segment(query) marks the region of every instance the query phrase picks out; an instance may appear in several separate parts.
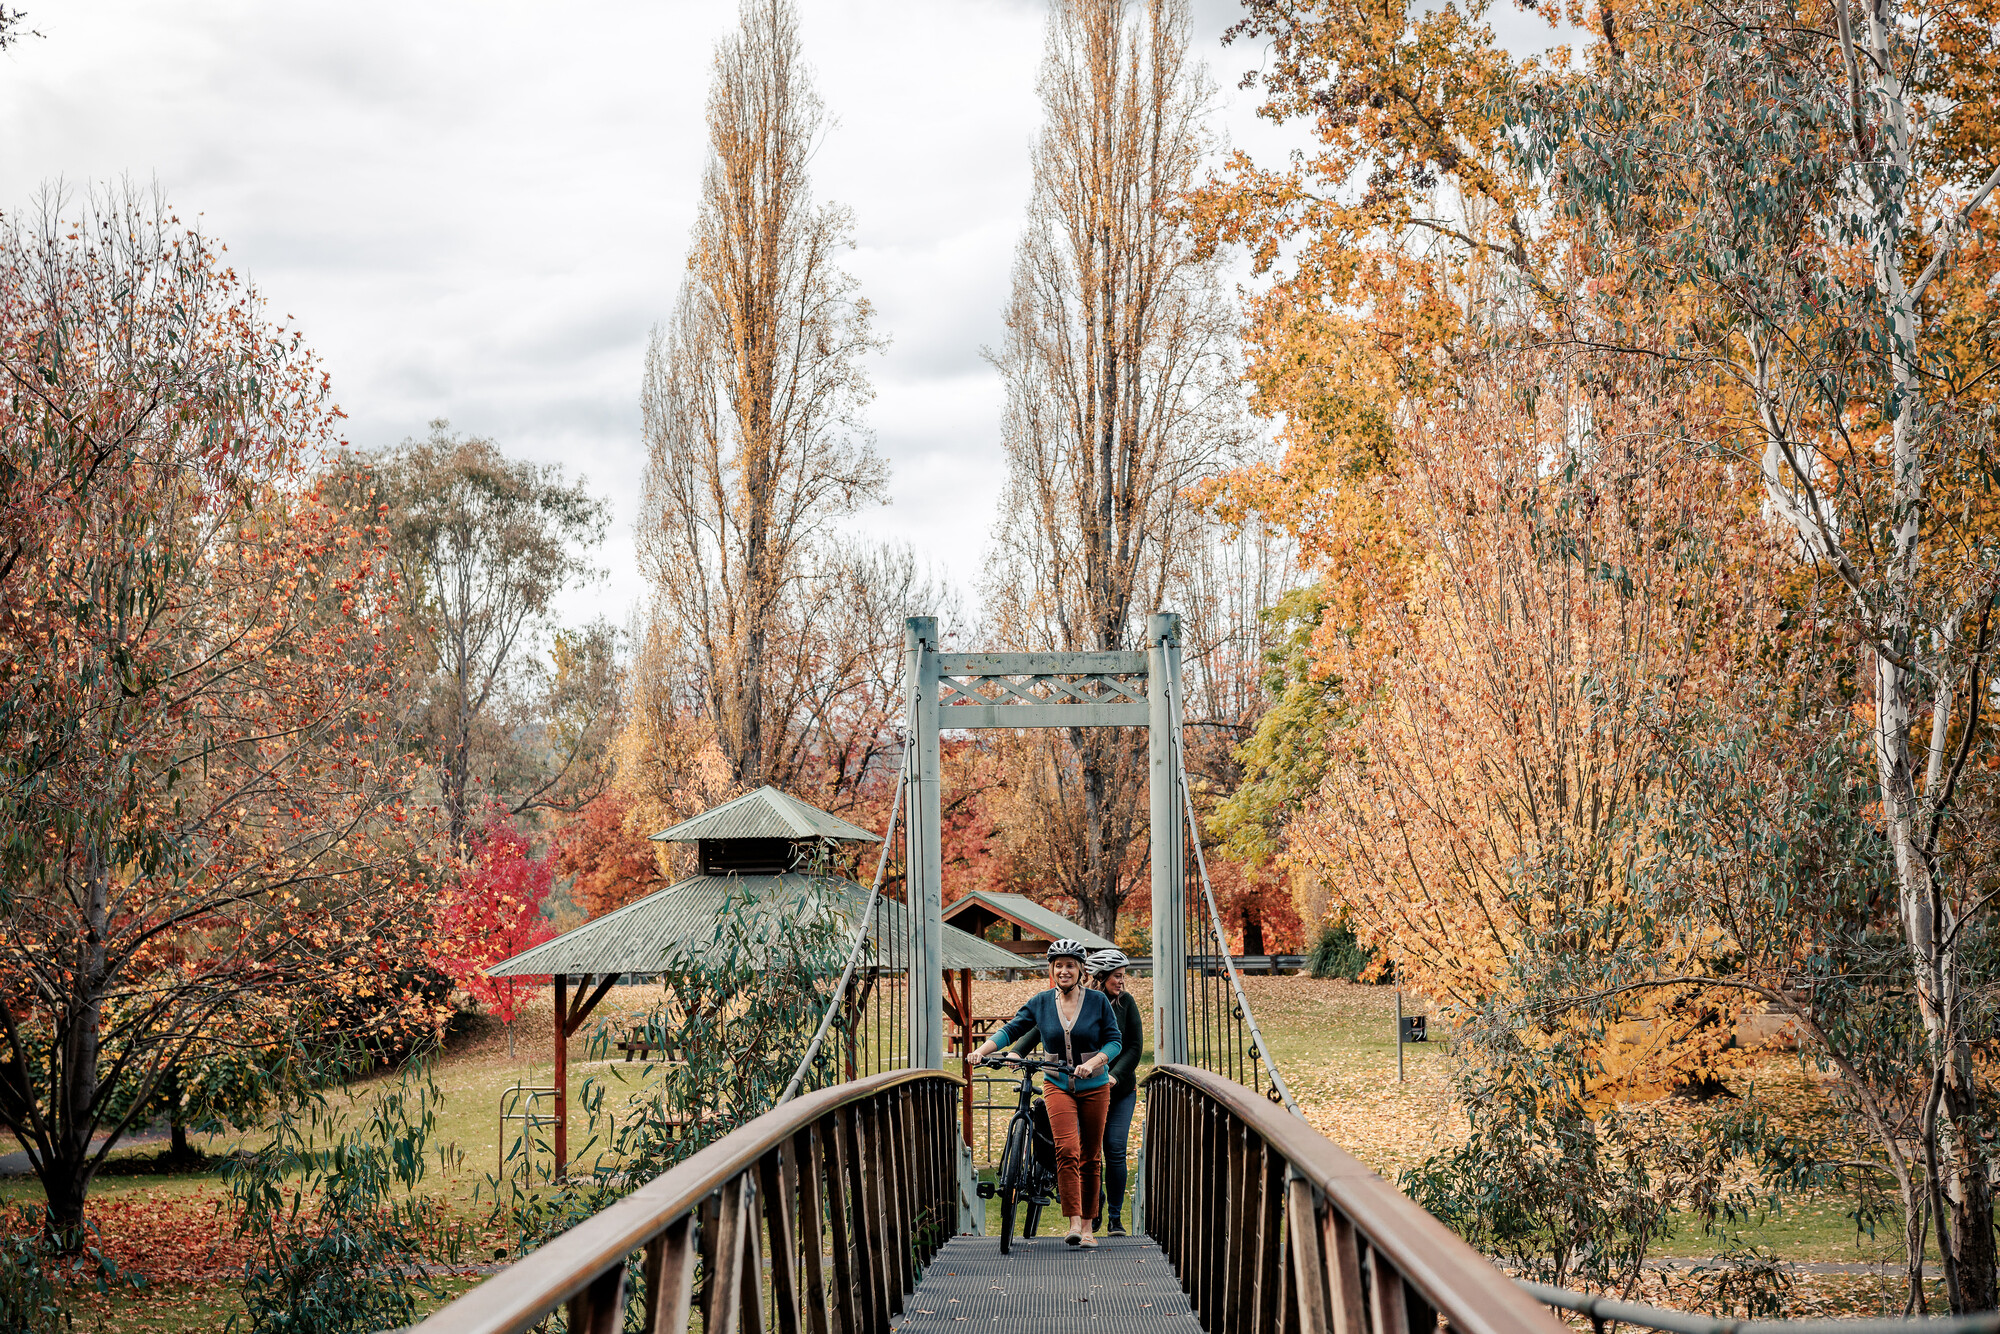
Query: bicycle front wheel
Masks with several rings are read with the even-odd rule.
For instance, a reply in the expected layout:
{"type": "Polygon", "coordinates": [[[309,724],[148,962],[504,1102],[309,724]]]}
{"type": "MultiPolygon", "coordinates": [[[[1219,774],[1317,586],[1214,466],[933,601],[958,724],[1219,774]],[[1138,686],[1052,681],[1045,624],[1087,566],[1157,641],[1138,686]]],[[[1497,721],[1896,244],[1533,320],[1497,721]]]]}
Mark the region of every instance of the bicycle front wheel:
{"type": "Polygon", "coordinates": [[[1010,1125],[999,1170],[999,1193],[1001,1213],[1001,1254],[1010,1254],[1017,1205],[1029,1187],[1032,1170],[1032,1125],[1026,1118],[1016,1117],[1010,1125]]]}

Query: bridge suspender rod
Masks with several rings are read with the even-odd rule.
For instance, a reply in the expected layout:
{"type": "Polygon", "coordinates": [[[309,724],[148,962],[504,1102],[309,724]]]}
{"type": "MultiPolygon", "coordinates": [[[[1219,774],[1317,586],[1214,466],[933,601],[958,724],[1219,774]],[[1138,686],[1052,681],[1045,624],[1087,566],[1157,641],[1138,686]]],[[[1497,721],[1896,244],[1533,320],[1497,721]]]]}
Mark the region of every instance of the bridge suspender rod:
{"type": "Polygon", "coordinates": [[[1151,888],[1155,1060],[1163,1064],[1183,1064],[1189,1060],[1188,1009],[1186,991],[1185,888],[1181,822],[1175,792],[1175,757],[1180,724],[1177,696],[1169,686],[1179,672],[1179,615],[1162,611],[1148,616],[1147,645],[1149,840],[1151,888]]]}
{"type": "MultiPolygon", "coordinates": [[[[1220,955],[1225,966],[1235,1000],[1274,1087],[1289,1110],[1302,1118],[1303,1113],[1287,1088],[1262,1036],[1228,950],[1227,939],[1206,868],[1199,826],[1186,774],[1180,729],[1175,727],[1173,736],[1174,776],[1184,809],[1189,839],[1192,845],[1204,898],[1220,955]]],[[[1173,698],[1173,715],[1178,721],[1180,713],[1177,673],[1166,683],[1173,698]]],[[[1155,991],[1159,990],[1161,973],[1156,969],[1155,991]]],[[[1155,938],[1161,934],[1156,921],[1155,938]]]]}
{"type": "Polygon", "coordinates": [[[905,641],[906,671],[912,695],[911,727],[906,747],[911,810],[906,829],[907,848],[905,862],[908,984],[908,1067],[943,1069],[943,954],[939,705],[940,683],[939,638],[937,617],[906,618],[905,641]]]}

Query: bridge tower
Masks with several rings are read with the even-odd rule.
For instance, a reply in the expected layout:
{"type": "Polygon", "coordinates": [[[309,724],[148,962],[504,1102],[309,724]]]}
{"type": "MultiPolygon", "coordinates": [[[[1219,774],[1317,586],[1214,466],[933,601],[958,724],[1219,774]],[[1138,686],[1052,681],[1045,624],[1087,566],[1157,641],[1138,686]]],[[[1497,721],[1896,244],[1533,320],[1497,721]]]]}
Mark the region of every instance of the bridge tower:
{"type": "Polygon", "coordinates": [[[1178,784],[1180,735],[1180,616],[1163,610],[1148,616],[1144,651],[943,654],[940,650],[936,617],[911,617],[905,623],[905,671],[912,693],[906,858],[912,926],[908,1024],[909,1066],[944,1069],[944,1019],[941,854],[940,729],[1146,727],[1149,733],[1148,756],[1154,997],[1153,1031],[1156,1060],[1162,1064],[1187,1061],[1185,902],[1182,797],[1178,784]]]}

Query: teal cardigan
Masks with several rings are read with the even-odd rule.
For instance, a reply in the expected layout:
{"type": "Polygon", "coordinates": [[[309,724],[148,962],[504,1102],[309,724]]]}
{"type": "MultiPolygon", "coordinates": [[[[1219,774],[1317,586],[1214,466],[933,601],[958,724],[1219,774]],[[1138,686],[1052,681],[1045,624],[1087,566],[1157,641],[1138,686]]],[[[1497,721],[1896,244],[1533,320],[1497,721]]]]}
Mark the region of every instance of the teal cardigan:
{"type": "MultiPolygon", "coordinates": [[[[1079,1066],[1092,1055],[1100,1053],[1113,1062],[1123,1049],[1121,1027],[1109,999],[1100,991],[1083,989],[1083,1002],[1066,1044],[1058,1007],[1058,991],[1052,987],[1031,997],[1006,1024],[989,1038],[1001,1050],[1030,1033],[1037,1033],[1044,1049],[1079,1066]]],[[[1070,1092],[1085,1092],[1108,1085],[1112,1078],[1108,1067],[1078,1081],[1056,1072],[1047,1077],[1070,1092]]]]}

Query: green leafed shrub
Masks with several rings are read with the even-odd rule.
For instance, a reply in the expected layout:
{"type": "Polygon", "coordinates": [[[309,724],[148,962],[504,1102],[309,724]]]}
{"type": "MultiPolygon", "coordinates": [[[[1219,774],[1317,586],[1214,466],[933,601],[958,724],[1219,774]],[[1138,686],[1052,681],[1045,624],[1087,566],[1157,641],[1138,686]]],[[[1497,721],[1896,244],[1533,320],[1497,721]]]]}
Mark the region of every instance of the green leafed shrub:
{"type": "Polygon", "coordinates": [[[1313,978],[1357,981],[1373,959],[1372,952],[1361,945],[1351,927],[1345,923],[1324,923],[1307,953],[1308,970],[1313,978]]]}
{"type": "MultiPolygon", "coordinates": [[[[817,897],[764,897],[744,888],[723,901],[710,939],[679,942],[665,961],[661,998],[642,1016],[607,1019],[592,1033],[589,1057],[607,1060],[634,1027],[662,1046],[648,1061],[615,1062],[584,1081],[570,1106],[571,1161],[563,1178],[554,1177],[547,1127],[525,1126],[509,1148],[504,1173],[485,1186],[515,1234],[519,1251],[532,1249],[607,1206],[774,1106],[802,1061],[838,986],[852,938],[848,920],[817,897]]],[[[845,1079],[847,1014],[844,1006],[802,1087],[809,1091],[845,1079]]],[[[643,1300],[643,1280],[635,1263],[629,1288],[635,1307],[643,1300]]]]}
{"type": "Polygon", "coordinates": [[[441,1092],[428,1066],[417,1066],[357,1105],[343,1106],[314,1089],[281,1104],[268,1144],[225,1165],[225,1177],[238,1212],[237,1231],[256,1245],[242,1282],[245,1313],[231,1324],[252,1334],[366,1334],[413,1323],[419,1295],[438,1295],[423,1266],[431,1260],[459,1261],[464,1229],[445,1221],[440,1202],[418,1193],[428,1168],[441,1092]]]}

